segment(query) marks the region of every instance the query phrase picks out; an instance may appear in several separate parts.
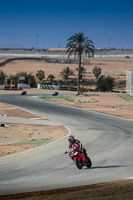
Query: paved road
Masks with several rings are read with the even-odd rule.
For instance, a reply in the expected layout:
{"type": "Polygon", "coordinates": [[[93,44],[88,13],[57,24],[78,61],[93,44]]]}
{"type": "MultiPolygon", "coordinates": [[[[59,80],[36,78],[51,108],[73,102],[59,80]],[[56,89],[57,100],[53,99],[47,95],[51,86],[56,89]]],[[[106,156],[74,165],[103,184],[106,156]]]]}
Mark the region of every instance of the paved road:
{"type": "Polygon", "coordinates": [[[38,115],[42,117],[45,117],[67,126],[71,131],[83,144],[88,149],[88,153],[92,160],[93,166],[91,169],[84,168],[80,170],[76,168],[73,162],[69,159],[68,155],[64,155],[64,151],[67,150],[68,144],[67,138],[65,138],[60,141],[26,152],[5,158],[0,159],[0,194],[7,194],[43,190],[82,185],[97,183],[117,179],[128,177],[133,175],[133,121],[102,114],[69,107],[53,103],[49,103],[30,96],[10,95],[0,95],[0,102],[4,102],[12,104],[38,115]]]}

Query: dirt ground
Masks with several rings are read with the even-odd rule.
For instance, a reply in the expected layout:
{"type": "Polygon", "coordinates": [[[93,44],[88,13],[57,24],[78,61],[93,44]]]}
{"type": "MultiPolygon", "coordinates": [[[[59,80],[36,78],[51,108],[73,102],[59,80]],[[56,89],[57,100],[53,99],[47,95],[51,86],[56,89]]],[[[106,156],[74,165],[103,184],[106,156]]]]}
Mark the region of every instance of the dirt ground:
{"type": "Polygon", "coordinates": [[[62,189],[47,191],[36,192],[24,194],[9,195],[5,197],[0,197],[0,200],[132,200],[133,198],[133,180],[119,180],[121,181],[117,181],[111,182],[98,184],[86,186],[70,188],[62,189]]]}
{"type": "Polygon", "coordinates": [[[133,102],[128,102],[120,98],[114,93],[88,93],[84,96],[85,95],[75,96],[73,98],[74,102],[72,102],[60,99],[52,99],[52,101],[58,102],[66,104],[70,106],[78,107],[80,108],[98,112],[107,114],[122,117],[133,120],[133,102]]]}
{"type": "MultiPolygon", "coordinates": [[[[10,144],[11,144],[25,140],[32,140],[30,141],[37,140],[46,140],[50,142],[54,141],[66,135],[67,133],[67,129],[63,126],[57,126],[53,125],[49,126],[37,125],[15,124],[6,124],[0,123],[0,157],[6,156],[33,148],[39,146],[37,145],[30,145],[14,146],[10,146],[10,144]]],[[[40,117],[19,109],[7,104],[0,103],[0,115],[12,116],[13,117],[32,118],[38,118],[40,117]]]]}
{"type": "MultiPolygon", "coordinates": [[[[0,197],[1,200],[11,199],[38,200],[57,200],[55,199],[62,200],[80,199],[101,200],[128,200],[133,199],[133,180],[120,180],[122,181],[108,182],[110,183],[92,185],[83,187],[63,189],[50,191],[46,191],[24,194],[12,195],[0,197]]],[[[0,127],[0,151],[1,157],[22,151],[36,146],[21,147],[18,148],[11,146],[15,149],[9,149],[12,147],[7,144],[20,140],[27,139],[48,138],[52,141],[56,139],[65,135],[67,130],[62,127],[54,127],[48,126],[44,128],[44,126],[40,126],[32,127],[29,125],[23,125],[7,124],[7,127],[0,127]],[[21,134],[17,134],[20,129],[20,125],[22,130],[21,134]],[[46,130],[44,135],[44,129],[46,130]]],[[[126,118],[133,120],[133,102],[127,102],[118,97],[113,93],[94,93],[90,95],[88,92],[88,96],[73,97],[74,102],[70,102],[63,100],[52,99],[61,103],[66,104],[70,106],[74,106],[85,109],[126,118]]],[[[15,61],[3,67],[2,69],[7,75],[14,74],[21,71],[21,70],[36,73],[36,71],[41,69],[45,71],[45,76],[52,74],[55,76],[59,76],[59,72],[68,65],[62,64],[43,63],[27,61],[15,61]]],[[[88,69],[92,69],[96,64],[101,67],[105,70],[112,70],[125,72],[127,69],[132,69],[132,63],[130,62],[108,62],[108,60],[105,62],[101,59],[102,66],[99,65],[99,60],[91,60],[92,65],[88,66],[88,69]]],[[[4,104],[0,104],[0,114],[5,115],[29,118],[35,118],[39,116],[37,116],[30,114],[11,106],[4,104]]],[[[73,70],[78,66],[76,65],[69,65],[73,70]]],[[[45,91],[38,91],[36,88],[35,93],[40,92],[44,95],[45,91]]],[[[34,90],[28,90],[28,93],[33,93],[34,95],[34,90]]],[[[4,93],[8,93],[5,90],[4,93]]],[[[14,91],[8,91],[11,93],[14,91]]],[[[17,94],[20,91],[16,91],[17,94]]],[[[51,94],[54,91],[50,91],[51,94]]],[[[60,90],[59,93],[63,93],[60,90]]]]}
{"type": "MultiPolygon", "coordinates": [[[[45,78],[47,78],[49,74],[53,74],[56,78],[56,79],[60,79],[61,77],[59,76],[61,71],[66,67],[68,66],[77,73],[76,72],[77,64],[51,63],[46,63],[45,61],[39,62],[37,61],[17,60],[9,63],[4,66],[0,67],[1,70],[9,76],[12,74],[13,75],[17,73],[18,72],[23,72],[21,71],[28,72],[32,72],[35,76],[37,72],[37,70],[43,70],[45,73],[45,78]]],[[[83,66],[87,69],[85,70],[91,70],[96,66],[101,67],[103,71],[105,70],[109,71],[120,72],[126,72],[126,70],[129,70],[133,69],[133,60],[132,56],[131,58],[127,60],[127,59],[123,57],[123,58],[94,58],[89,59],[90,62],[91,63],[83,66]],[[113,61],[110,61],[111,60],[113,61]]],[[[94,79],[94,76],[93,77],[94,79]]]]}

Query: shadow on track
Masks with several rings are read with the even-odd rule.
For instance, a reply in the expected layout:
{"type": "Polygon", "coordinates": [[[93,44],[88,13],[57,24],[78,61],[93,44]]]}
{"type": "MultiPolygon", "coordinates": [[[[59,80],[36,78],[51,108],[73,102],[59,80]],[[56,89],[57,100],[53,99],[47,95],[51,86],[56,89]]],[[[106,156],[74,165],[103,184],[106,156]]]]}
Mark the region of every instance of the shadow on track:
{"type": "Polygon", "coordinates": [[[99,169],[102,168],[100,169],[104,168],[102,169],[107,168],[119,168],[124,167],[126,166],[113,165],[111,166],[101,166],[91,167],[91,169],[99,169]]]}

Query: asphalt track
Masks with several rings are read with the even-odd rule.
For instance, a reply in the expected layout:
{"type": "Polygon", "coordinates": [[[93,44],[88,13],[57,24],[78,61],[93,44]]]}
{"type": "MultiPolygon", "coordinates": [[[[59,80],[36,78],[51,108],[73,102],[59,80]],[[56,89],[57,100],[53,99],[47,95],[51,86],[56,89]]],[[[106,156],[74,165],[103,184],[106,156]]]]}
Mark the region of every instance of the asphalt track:
{"type": "Polygon", "coordinates": [[[91,184],[120,179],[133,176],[133,121],[121,118],[83,110],[44,101],[28,95],[27,96],[15,95],[0,95],[0,102],[5,102],[19,107],[27,111],[31,112],[40,116],[48,118],[56,122],[67,126],[71,131],[83,144],[87,149],[87,151],[92,161],[93,165],[90,170],[85,167],[81,170],[77,169],[74,164],[67,155],[64,154],[68,147],[68,142],[66,137],[59,141],[22,153],[0,159],[0,195],[19,193],[34,191],[46,190],[91,184]]]}

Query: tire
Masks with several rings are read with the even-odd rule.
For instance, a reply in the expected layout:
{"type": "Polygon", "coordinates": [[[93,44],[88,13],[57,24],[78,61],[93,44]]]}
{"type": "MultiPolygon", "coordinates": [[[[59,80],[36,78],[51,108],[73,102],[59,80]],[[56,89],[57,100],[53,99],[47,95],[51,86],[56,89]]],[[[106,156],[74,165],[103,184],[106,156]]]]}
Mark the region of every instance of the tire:
{"type": "Polygon", "coordinates": [[[92,164],[91,160],[87,155],[86,166],[86,167],[91,168],[92,164]]]}
{"type": "Polygon", "coordinates": [[[78,169],[82,169],[82,163],[80,159],[80,163],[76,157],[74,160],[74,162],[75,164],[78,169]]]}

